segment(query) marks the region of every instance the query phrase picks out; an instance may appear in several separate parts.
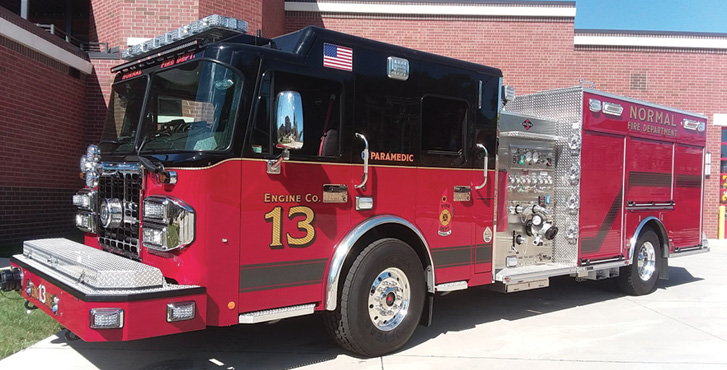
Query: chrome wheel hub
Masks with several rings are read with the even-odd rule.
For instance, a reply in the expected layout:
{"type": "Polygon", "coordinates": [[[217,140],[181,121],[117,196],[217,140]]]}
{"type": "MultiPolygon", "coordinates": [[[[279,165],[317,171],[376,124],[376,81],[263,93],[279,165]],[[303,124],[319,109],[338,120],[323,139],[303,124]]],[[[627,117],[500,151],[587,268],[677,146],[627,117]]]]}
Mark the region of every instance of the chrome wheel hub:
{"type": "Polygon", "coordinates": [[[651,278],[655,271],[656,261],[656,257],[655,248],[652,243],[647,241],[642,244],[639,250],[637,258],[637,269],[640,279],[644,281],[648,281],[651,278]]]}
{"type": "Polygon", "coordinates": [[[410,284],[404,272],[397,268],[392,267],[384,270],[375,278],[369,290],[368,305],[368,312],[374,326],[383,331],[390,331],[397,327],[407,315],[411,297],[410,284]]]}

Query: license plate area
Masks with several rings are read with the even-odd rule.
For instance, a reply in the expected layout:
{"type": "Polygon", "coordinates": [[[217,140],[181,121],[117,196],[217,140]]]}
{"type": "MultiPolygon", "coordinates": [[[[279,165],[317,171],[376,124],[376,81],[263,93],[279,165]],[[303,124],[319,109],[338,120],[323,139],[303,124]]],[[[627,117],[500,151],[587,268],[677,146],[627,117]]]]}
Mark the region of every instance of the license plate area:
{"type": "Polygon", "coordinates": [[[48,308],[53,315],[57,315],[59,310],[60,296],[58,295],[63,294],[56,287],[45,284],[41,279],[38,279],[34,282],[32,278],[27,278],[25,284],[25,288],[24,290],[30,302],[39,307],[44,306],[48,308]]]}

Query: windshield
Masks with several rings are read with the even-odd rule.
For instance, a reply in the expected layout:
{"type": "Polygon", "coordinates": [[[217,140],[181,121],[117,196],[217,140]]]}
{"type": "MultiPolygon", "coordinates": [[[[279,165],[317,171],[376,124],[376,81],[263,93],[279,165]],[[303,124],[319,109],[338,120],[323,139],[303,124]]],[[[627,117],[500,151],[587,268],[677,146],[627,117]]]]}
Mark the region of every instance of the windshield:
{"type": "Polygon", "coordinates": [[[145,80],[134,80],[120,83],[114,86],[104,137],[102,152],[119,153],[133,152],[134,144],[127,136],[136,137],[142,152],[221,151],[229,148],[232,140],[232,133],[243,84],[242,79],[235,73],[222,65],[210,62],[201,61],[186,64],[173,68],[163,70],[152,75],[145,111],[138,136],[136,132],[141,109],[143,92],[146,86],[145,80]],[[125,101],[124,115],[110,113],[122,110],[117,101],[125,101]],[[133,100],[127,91],[134,91],[133,100]],[[114,130],[109,135],[105,132],[110,130],[114,130]],[[127,123],[135,120],[136,124],[127,123]]]}
{"type": "Polygon", "coordinates": [[[121,153],[132,152],[134,148],[134,141],[138,124],[141,114],[141,110],[146,89],[147,81],[147,77],[143,77],[116,84],[112,87],[112,91],[103,132],[100,148],[104,153],[121,153]]]}

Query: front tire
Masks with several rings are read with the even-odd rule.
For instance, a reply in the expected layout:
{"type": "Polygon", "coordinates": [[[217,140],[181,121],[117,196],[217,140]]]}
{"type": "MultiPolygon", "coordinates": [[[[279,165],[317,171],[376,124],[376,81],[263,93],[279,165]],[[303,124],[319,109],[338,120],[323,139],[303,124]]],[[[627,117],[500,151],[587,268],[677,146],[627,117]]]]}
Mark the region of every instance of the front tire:
{"type": "Polygon", "coordinates": [[[655,290],[657,281],[662,268],[661,247],[657,234],[652,229],[646,229],[639,237],[635,247],[632,264],[621,268],[618,283],[621,290],[627,294],[636,296],[649,294],[655,290]]]}
{"type": "Polygon", "coordinates": [[[365,248],[356,259],[349,270],[340,295],[340,300],[335,311],[327,313],[326,326],[333,339],[343,348],[358,354],[369,357],[379,356],[396,351],[408,342],[419,322],[423,307],[425,295],[425,288],[422,265],[418,256],[410,246],[398,239],[388,238],[375,241],[365,248]]]}

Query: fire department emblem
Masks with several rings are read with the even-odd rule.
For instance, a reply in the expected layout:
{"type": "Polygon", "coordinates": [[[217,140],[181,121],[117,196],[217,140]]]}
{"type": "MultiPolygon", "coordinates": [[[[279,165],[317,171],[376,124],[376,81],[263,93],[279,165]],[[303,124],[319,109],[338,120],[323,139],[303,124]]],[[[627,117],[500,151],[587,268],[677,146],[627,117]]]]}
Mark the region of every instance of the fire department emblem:
{"type": "Polygon", "coordinates": [[[486,227],[483,233],[483,239],[485,243],[490,243],[492,239],[492,235],[493,236],[491,228],[489,227],[490,226],[486,227]]]}
{"type": "Polygon", "coordinates": [[[443,236],[449,236],[452,232],[451,223],[453,215],[453,208],[451,203],[447,201],[446,195],[443,195],[440,205],[439,223],[440,223],[438,230],[438,235],[443,236]]]}
{"type": "Polygon", "coordinates": [[[533,123],[528,119],[526,119],[522,124],[525,129],[528,130],[533,126],[533,123]]]}

